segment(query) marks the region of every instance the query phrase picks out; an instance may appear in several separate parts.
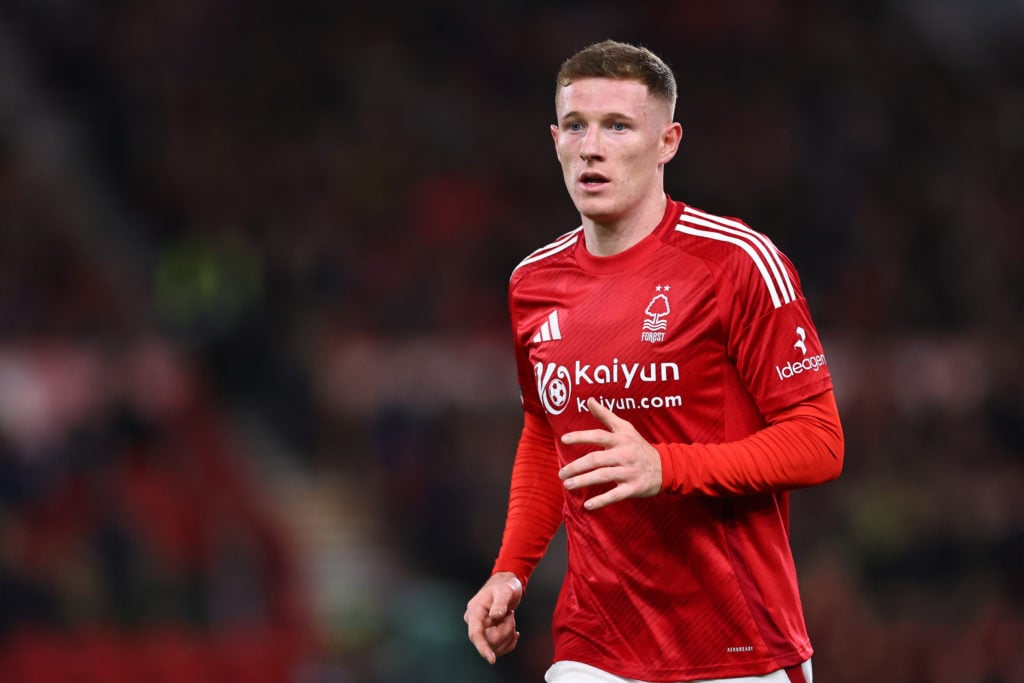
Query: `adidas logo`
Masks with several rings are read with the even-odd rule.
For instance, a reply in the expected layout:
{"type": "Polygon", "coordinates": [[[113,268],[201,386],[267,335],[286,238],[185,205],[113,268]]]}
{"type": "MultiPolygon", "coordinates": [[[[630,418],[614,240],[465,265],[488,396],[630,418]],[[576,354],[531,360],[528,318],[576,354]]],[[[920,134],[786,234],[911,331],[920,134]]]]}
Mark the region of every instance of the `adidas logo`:
{"type": "Polygon", "coordinates": [[[539,332],[533,338],[533,342],[537,343],[556,340],[560,340],[562,337],[559,327],[557,310],[553,310],[548,317],[547,321],[543,323],[539,332]]]}

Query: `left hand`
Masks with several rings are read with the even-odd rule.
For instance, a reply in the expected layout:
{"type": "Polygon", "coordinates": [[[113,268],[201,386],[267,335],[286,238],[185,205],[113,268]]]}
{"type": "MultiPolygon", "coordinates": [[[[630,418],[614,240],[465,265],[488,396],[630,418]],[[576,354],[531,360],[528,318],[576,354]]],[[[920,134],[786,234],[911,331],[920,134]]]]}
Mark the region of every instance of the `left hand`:
{"type": "Polygon", "coordinates": [[[492,576],[468,603],[464,618],[468,628],[468,637],[482,657],[493,665],[498,657],[514,650],[518,643],[520,634],[516,627],[515,612],[523,597],[524,589],[520,580],[510,572],[498,572],[492,576]]]}
{"type": "Polygon", "coordinates": [[[653,496],[660,492],[662,485],[661,457],[656,449],[638,433],[631,423],[617,416],[593,397],[587,400],[588,411],[606,428],[571,432],[560,437],[563,443],[569,445],[574,444],[593,445],[602,448],[581,457],[562,468],[558,473],[565,487],[570,490],[602,484],[615,483],[614,488],[585,501],[584,507],[591,511],[628,498],[653,496]]]}

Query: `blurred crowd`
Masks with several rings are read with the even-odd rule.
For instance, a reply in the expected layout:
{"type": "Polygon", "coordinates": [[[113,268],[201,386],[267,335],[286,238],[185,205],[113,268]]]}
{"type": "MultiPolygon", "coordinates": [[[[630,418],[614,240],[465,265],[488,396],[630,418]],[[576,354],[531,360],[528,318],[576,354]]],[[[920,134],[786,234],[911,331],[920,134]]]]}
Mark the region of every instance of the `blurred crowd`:
{"type": "Polygon", "coordinates": [[[0,8],[0,666],[20,681],[222,680],[271,682],[539,681],[550,654],[548,618],[565,556],[558,540],[531,583],[519,651],[489,669],[465,641],[461,612],[497,554],[512,454],[521,422],[506,314],[506,278],[521,257],[577,224],[547,135],[560,60],[586,44],[609,37],[643,43],[662,55],[677,72],[684,145],[666,173],[669,193],[710,212],[739,217],[768,234],[797,265],[834,375],[847,441],[846,471],[837,482],[793,495],[793,542],[821,680],[1008,683],[1024,680],[1024,332],[1024,89],[1024,8],[1010,0],[946,3],[868,1],[587,4],[523,0],[362,3],[190,0],[150,3],[11,0],[0,8]]]}

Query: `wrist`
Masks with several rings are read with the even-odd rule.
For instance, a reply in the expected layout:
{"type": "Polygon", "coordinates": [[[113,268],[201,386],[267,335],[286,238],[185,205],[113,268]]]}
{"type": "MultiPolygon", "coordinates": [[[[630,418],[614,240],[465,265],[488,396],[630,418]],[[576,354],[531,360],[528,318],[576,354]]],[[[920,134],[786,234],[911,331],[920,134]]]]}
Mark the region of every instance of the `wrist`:
{"type": "Polygon", "coordinates": [[[495,568],[492,573],[489,582],[496,585],[502,583],[506,583],[521,594],[524,592],[528,577],[511,570],[495,568]]]}
{"type": "Polygon", "coordinates": [[[683,486],[683,475],[684,469],[679,452],[680,448],[678,444],[660,444],[653,444],[661,460],[661,474],[662,478],[660,492],[665,493],[681,493],[683,486]]]}

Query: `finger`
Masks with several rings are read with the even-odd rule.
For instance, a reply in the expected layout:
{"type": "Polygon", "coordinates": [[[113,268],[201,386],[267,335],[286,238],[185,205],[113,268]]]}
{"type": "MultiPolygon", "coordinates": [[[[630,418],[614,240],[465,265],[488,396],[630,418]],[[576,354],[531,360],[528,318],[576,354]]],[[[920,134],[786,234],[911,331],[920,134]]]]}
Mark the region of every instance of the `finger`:
{"type": "Polygon", "coordinates": [[[584,502],[584,508],[589,511],[594,511],[616,502],[626,499],[630,496],[626,491],[626,487],[620,485],[606,492],[592,498],[588,499],[584,502]]]}
{"type": "Polygon", "coordinates": [[[510,611],[509,605],[513,598],[514,594],[513,587],[506,585],[502,585],[495,588],[493,592],[494,598],[488,613],[490,619],[496,621],[505,617],[510,611]]]}
{"type": "Polygon", "coordinates": [[[513,609],[518,606],[523,594],[522,582],[516,577],[496,585],[492,593],[492,603],[487,615],[494,621],[503,619],[507,616],[514,617],[513,609]]]}
{"type": "Polygon", "coordinates": [[[618,465],[620,463],[612,456],[608,456],[609,451],[595,451],[579,458],[569,463],[559,470],[559,476],[563,481],[575,476],[610,466],[618,465]]]}
{"type": "Polygon", "coordinates": [[[620,481],[618,468],[602,467],[602,468],[583,473],[565,480],[563,484],[566,489],[572,490],[620,481]]]}
{"type": "Polygon", "coordinates": [[[514,650],[517,646],[520,638],[520,632],[514,631],[506,641],[500,646],[495,647],[496,656],[503,656],[514,650]]]}
{"type": "Polygon", "coordinates": [[[567,433],[561,436],[561,441],[565,444],[588,444],[605,447],[612,446],[614,443],[613,436],[609,431],[601,429],[594,429],[592,430],[581,430],[567,433]]]}
{"type": "Polygon", "coordinates": [[[489,627],[484,630],[484,634],[488,644],[492,650],[498,654],[501,654],[501,650],[511,641],[513,640],[516,632],[516,627],[514,621],[510,619],[502,623],[489,627]]]}
{"type": "Polygon", "coordinates": [[[489,618],[484,620],[476,620],[480,628],[470,628],[470,640],[474,645],[481,656],[491,664],[495,663],[498,656],[505,654],[515,648],[519,635],[515,628],[514,611],[510,610],[507,618],[497,623],[491,624],[489,618]]]}
{"type": "Polygon", "coordinates": [[[483,658],[491,664],[495,663],[497,655],[491,647],[485,635],[485,630],[482,621],[471,617],[468,629],[468,633],[469,639],[480,655],[483,658]]]}
{"type": "Polygon", "coordinates": [[[631,424],[620,418],[610,409],[592,397],[587,400],[587,406],[593,416],[604,426],[610,431],[614,432],[619,430],[624,425],[631,424]]]}
{"type": "Polygon", "coordinates": [[[464,616],[464,620],[468,625],[473,619],[482,623],[489,616],[488,611],[488,607],[475,598],[468,603],[464,616]]]}

